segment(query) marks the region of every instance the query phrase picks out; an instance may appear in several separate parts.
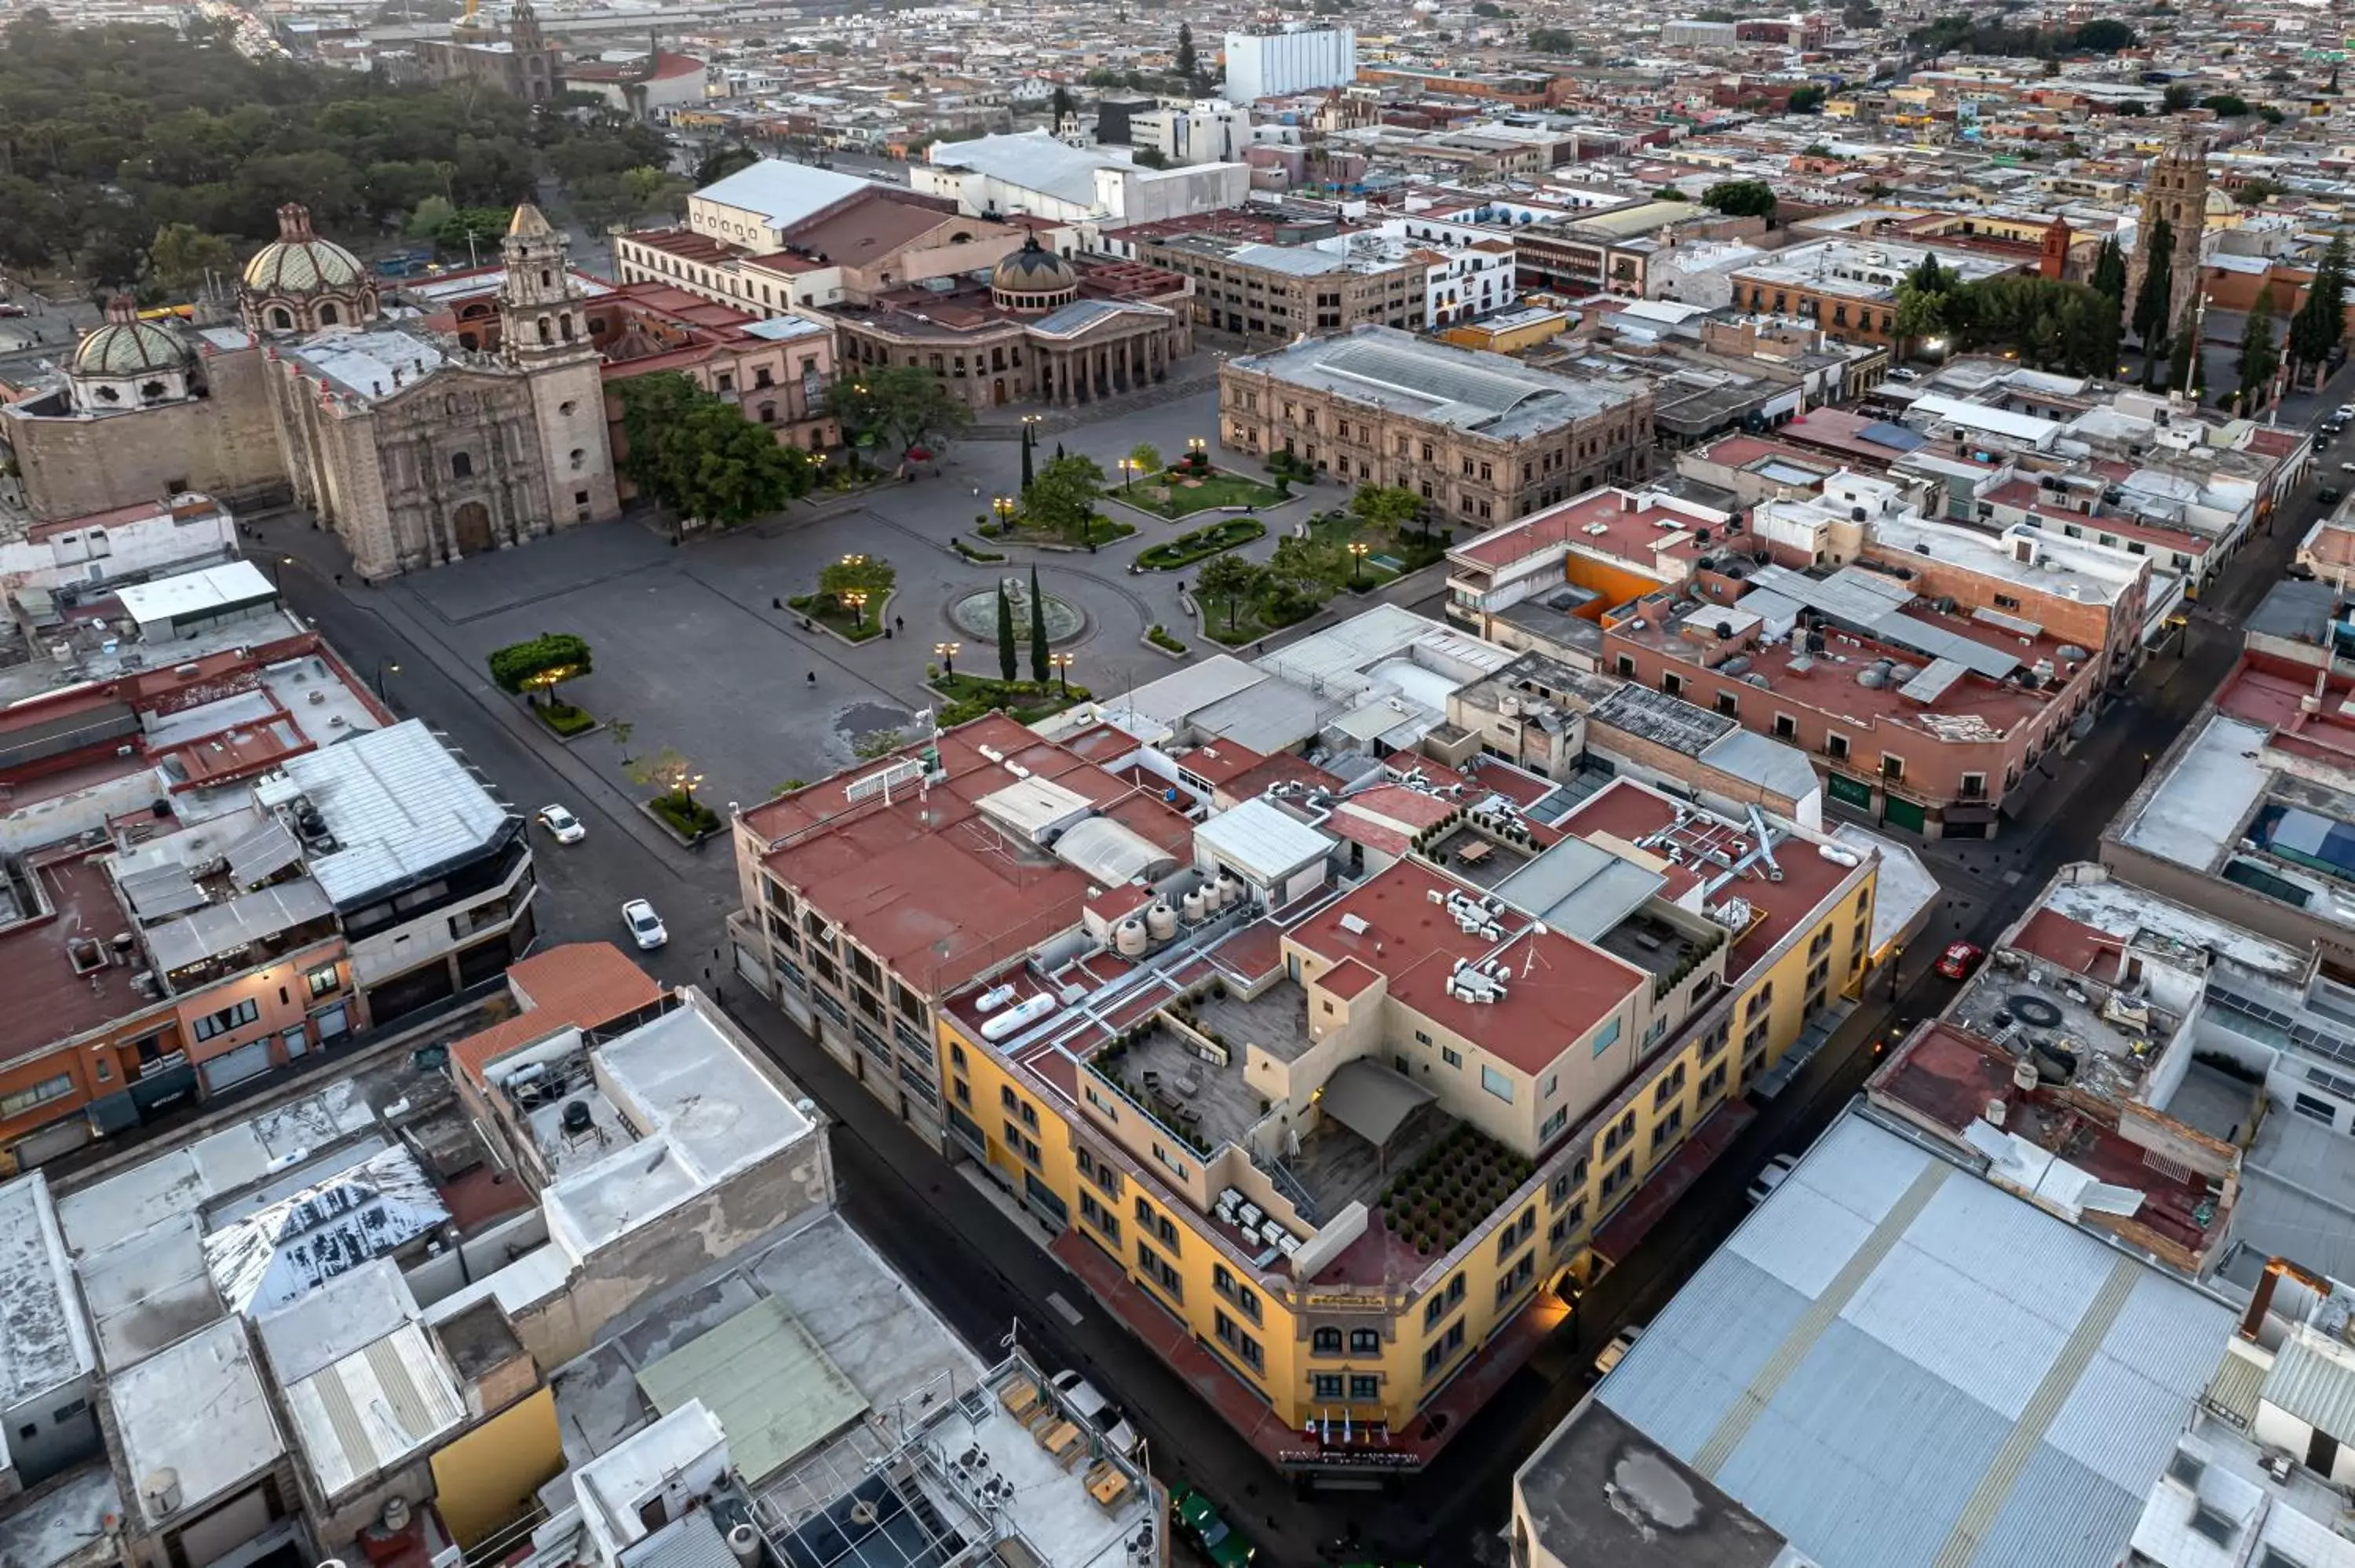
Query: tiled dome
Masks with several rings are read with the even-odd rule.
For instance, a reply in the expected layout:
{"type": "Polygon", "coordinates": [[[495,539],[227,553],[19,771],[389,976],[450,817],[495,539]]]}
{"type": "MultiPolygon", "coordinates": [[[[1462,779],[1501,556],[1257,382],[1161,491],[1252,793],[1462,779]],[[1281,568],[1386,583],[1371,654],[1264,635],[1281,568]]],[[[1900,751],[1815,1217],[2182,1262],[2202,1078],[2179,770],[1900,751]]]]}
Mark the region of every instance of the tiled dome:
{"type": "Polygon", "coordinates": [[[352,253],[335,243],[319,238],[312,229],[306,208],[292,204],[279,209],[281,238],[261,249],[249,260],[242,276],[246,288],[263,296],[299,297],[352,290],[366,280],[366,269],[352,253]]]}
{"type": "Polygon", "coordinates": [[[188,350],[172,332],[156,323],[136,320],[135,312],[126,306],[111,311],[109,322],[82,337],[72,361],[74,374],[91,376],[138,376],[154,372],[186,368],[191,357],[188,350]]]}

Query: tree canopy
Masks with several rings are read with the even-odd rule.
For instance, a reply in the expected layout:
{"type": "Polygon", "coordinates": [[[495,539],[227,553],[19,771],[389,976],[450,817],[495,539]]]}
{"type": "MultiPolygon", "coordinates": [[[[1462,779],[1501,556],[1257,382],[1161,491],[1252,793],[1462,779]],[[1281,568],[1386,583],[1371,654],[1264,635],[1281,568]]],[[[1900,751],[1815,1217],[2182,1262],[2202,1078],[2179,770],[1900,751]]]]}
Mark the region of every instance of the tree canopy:
{"type": "Polygon", "coordinates": [[[2286,350],[2296,375],[2325,369],[2344,337],[2344,315],[2349,281],[2350,251],[2344,236],[2334,236],[2307,291],[2307,298],[2291,319],[2286,350]]]}
{"type": "Polygon", "coordinates": [[[2050,29],[2009,25],[1999,11],[1978,16],[1961,12],[1940,16],[1907,33],[1908,42],[1933,52],[1956,52],[2041,58],[2072,54],[2114,55],[2135,45],[2137,37],[2130,25],[2109,18],[2098,18],[2073,28],[2063,26],[2050,29]]]}
{"type": "Polygon", "coordinates": [[[310,207],[315,227],[328,235],[376,232],[436,195],[454,207],[506,207],[531,196],[542,174],[566,180],[666,162],[668,150],[658,130],[599,111],[540,114],[519,97],[474,88],[397,86],[377,77],[240,54],[213,29],[112,26],[67,29],[37,8],[21,13],[0,40],[0,266],[70,269],[102,288],[137,284],[160,231],[179,224],[242,249],[276,235],[275,208],[291,200],[310,207]]]}
{"type": "Polygon", "coordinates": [[[1054,533],[1074,542],[1085,541],[1094,514],[1096,501],[1102,496],[1104,476],[1100,466],[1092,458],[1058,457],[1039,467],[1033,482],[1022,498],[1023,517],[1030,526],[1054,533]]]}
{"type": "Polygon", "coordinates": [[[620,471],[643,492],[681,516],[730,527],[779,509],[812,486],[812,460],[798,448],[780,444],[773,430],[746,418],[737,405],[703,391],[683,374],[665,372],[619,382],[625,450],[620,471]]]}
{"type": "Polygon", "coordinates": [[[1703,204],[1729,216],[1773,218],[1777,209],[1777,199],[1771,185],[1762,180],[1742,180],[1717,183],[1706,188],[1701,198],[1703,204]]]}
{"type": "Polygon", "coordinates": [[[526,641],[498,649],[488,654],[487,667],[496,683],[511,694],[553,690],[559,683],[592,673],[591,649],[585,640],[573,633],[545,633],[526,641]]]}
{"type": "Polygon", "coordinates": [[[929,439],[943,439],[962,432],[972,424],[972,411],[938,374],[914,366],[881,366],[854,368],[828,389],[828,410],[843,424],[847,440],[858,445],[863,437],[895,449],[902,456],[929,439]]]}

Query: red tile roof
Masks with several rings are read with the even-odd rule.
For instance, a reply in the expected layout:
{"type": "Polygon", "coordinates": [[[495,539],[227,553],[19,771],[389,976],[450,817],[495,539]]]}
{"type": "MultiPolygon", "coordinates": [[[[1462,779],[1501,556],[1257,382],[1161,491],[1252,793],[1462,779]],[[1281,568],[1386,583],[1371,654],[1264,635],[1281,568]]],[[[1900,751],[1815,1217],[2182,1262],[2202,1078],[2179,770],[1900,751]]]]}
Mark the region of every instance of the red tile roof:
{"type": "Polygon", "coordinates": [[[1551,931],[1535,937],[1530,922],[1513,920],[1500,944],[1464,932],[1430,895],[1465,890],[1462,885],[1415,861],[1401,861],[1295,928],[1292,938],[1301,948],[1337,963],[1350,958],[1388,976],[1391,994],[1400,1004],[1463,1035],[1525,1073],[1536,1075],[1586,1034],[1650,978],[1633,965],[1551,931]],[[1456,959],[1481,960],[1499,957],[1514,973],[1505,1000],[1494,1003],[1467,1002],[1448,995],[1444,989],[1456,959]],[[1351,916],[1364,927],[1354,931],[1340,923],[1351,916]]]}
{"type": "Polygon", "coordinates": [[[664,990],[611,942],[565,944],[528,957],[506,970],[507,984],[524,1012],[455,1043],[450,1050],[453,1065],[474,1078],[496,1057],[566,1028],[591,1028],[660,1001],[664,990]]]}

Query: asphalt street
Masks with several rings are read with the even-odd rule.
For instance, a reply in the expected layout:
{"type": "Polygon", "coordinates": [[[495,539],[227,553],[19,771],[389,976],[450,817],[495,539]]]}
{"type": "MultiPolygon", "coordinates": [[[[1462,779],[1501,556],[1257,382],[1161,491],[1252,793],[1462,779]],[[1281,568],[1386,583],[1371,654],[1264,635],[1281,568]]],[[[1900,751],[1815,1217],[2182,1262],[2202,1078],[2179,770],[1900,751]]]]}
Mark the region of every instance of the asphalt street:
{"type": "MultiPolygon", "coordinates": [[[[1926,1017],[1945,1004],[1952,987],[1931,972],[1937,952],[1955,937],[1987,942],[2014,921],[2061,863],[2095,857],[2099,833],[2155,758],[2204,703],[2239,652],[2241,620],[2276,579],[2315,510],[2311,483],[2242,553],[2180,635],[2127,683],[2088,743],[2051,762],[2051,784],[1998,841],[1923,847],[1946,890],[1930,927],[1902,958],[1891,999],[1881,979],[1862,1008],[1625,1261],[1590,1289],[1540,1355],[1462,1432],[1432,1469],[1390,1493],[1296,1494],[1039,1247],[1045,1236],[919,1144],[815,1044],[726,973],[720,923],[736,898],[726,842],[692,854],[663,840],[623,791],[545,735],[476,669],[403,624],[376,590],[334,584],[319,535],[293,515],[261,523],[257,558],[296,557],[282,572],[286,595],[403,714],[423,718],[449,736],[523,811],[560,800],[591,826],[581,846],[541,845],[538,921],[543,941],[623,938],[617,910],[627,897],[652,898],[674,934],[670,947],[645,959],[656,977],[713,989],[762,1046],[832,1115],[845,1211],[959,1332],[985,1349],[1012,1332],[1049,1364],[1078,1366],[1127,1407],[1149,1438],[1155,1471],[1169,1483],[1201,1485],[1262,1545],[1261,1563],[1304,1565],[1330,1559],[1329,1544],[1354,1531],[1370,1551],[1436,1563],[1500,1562],[1512,1470],[1591,1386],[1593,1352],[1623,1323],[1647,1321],[1744,1214],[1746,1183],[1772,1153],[1805,1148],[1854,1096],[1870,1065],[1870,1044],[1896,1020],[1926,1017]]],[[[2341,450],[2320,453],[2316,476],[2336,478],[2341,450]]]]}

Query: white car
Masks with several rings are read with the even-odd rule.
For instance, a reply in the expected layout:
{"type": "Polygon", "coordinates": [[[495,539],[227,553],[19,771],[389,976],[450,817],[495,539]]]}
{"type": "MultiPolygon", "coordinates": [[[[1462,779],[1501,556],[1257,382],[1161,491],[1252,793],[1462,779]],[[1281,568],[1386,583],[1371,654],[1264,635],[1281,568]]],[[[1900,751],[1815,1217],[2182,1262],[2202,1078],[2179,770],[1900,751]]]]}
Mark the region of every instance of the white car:
{"type": "Polygon", "coordinates": [[[1644,1330],[1641,1325],[1631,1325],[1620,1329],[1595,1359],[1594,1370],[1598,1378],[1606,1375],[1616,1367],[1636,1344],[1644,1330]]]}
{"type": "Polygon", "coordinates": [[[1123,1413],[1073,1369],[1057,1373],[1049,1381],[1070,1412],[1101,1434],[1109,1447],[1126,1457],[1135,1457],[1142,1441],[1123,1413]]]}
{"type": "Polygon", "coordinates": [[[580,842],[585,837],[585,826],[561,804],[549,804],[537,812],[537,819],[550,833],[558,842],[569,844],[580,842]]]}
{"type": "Polygon", "coordinates": [[[622,910],[624,922],[629,928],[637,946],[641,950],[653,950],[665,946],[668,939],[666,928],[650,904],[642,898],[625,903],[622,910]]]}
{"type": "Polygon", "coordinates": [[[1905,367],[1897,367],[1890,370],[1887,375],[1887,379],[1902,382],[1913,382],[1921,379],[1919,372],[1905,367]]]}
{"type": "Polygon", "coordinates": [[[2335,418],[2341,422],[2355,422],[2355,404],[2339,405],[2335,411],[2335,418]]]}
{"type": "Polygon", "coordinates": [[[1753,1207],[1764,1202],[1786,1179],[1797,1162],[1797,1156],[1784,1152],[1770,1160],[1750,1184],[1747,1190],[1748,1201],[1753,1207]]]}

